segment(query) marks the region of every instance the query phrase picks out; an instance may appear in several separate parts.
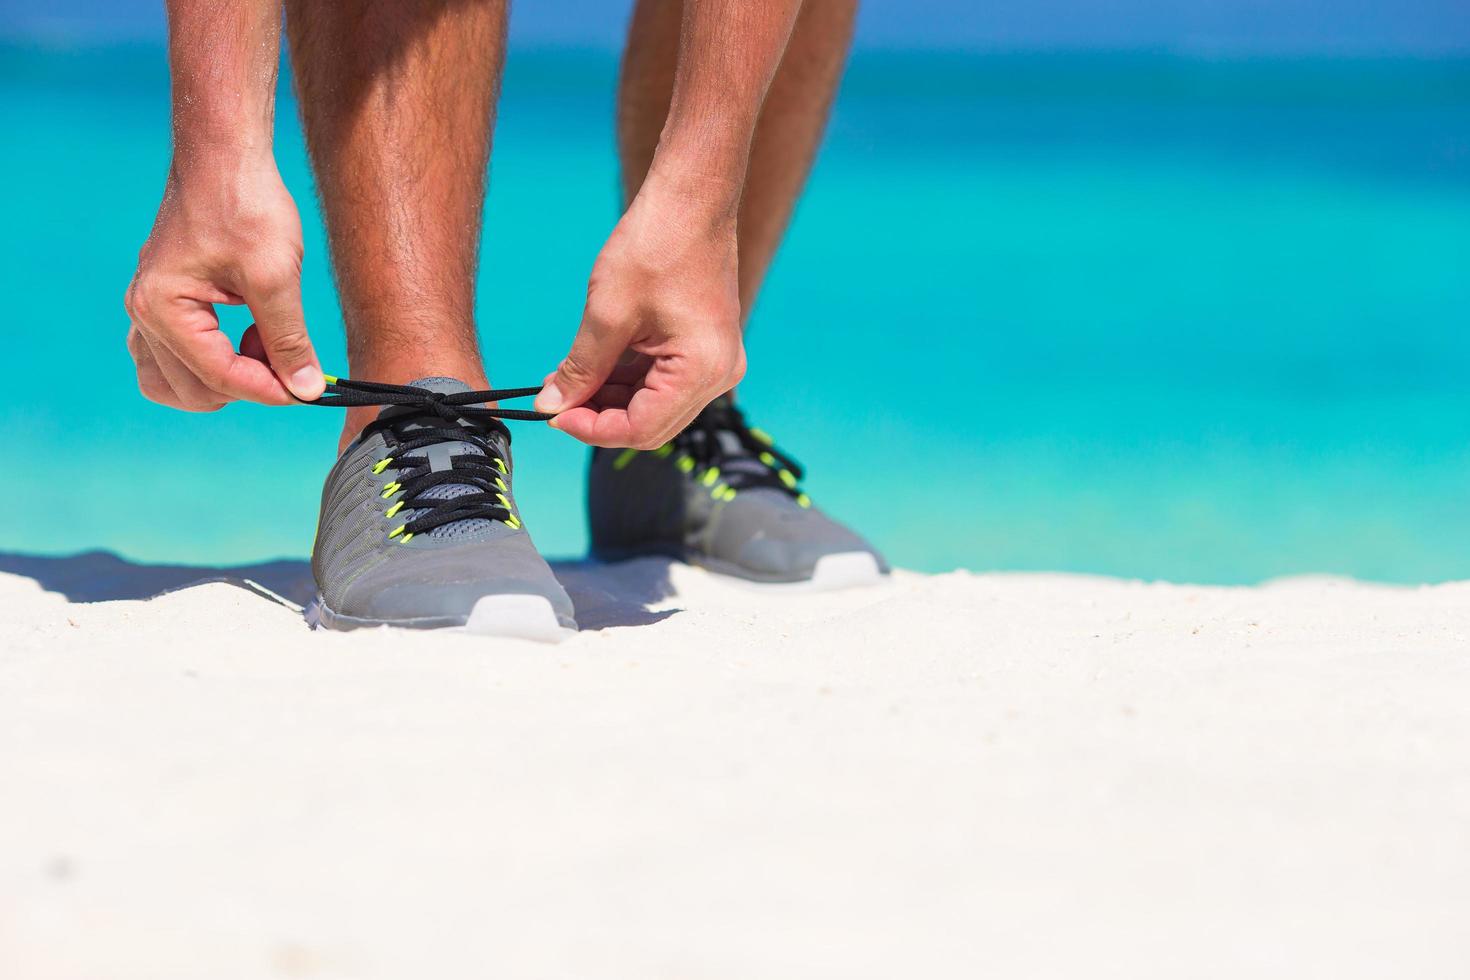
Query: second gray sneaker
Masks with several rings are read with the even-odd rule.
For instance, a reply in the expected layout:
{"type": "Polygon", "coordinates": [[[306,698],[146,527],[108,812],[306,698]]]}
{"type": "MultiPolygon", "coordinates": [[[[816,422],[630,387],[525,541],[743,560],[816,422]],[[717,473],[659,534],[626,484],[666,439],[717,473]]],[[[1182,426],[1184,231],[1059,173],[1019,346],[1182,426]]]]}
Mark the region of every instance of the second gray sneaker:
{"type": "Polygon", "coordinates": [[[589,469],[588,503],[592,556],[605,561],[654,554],[666,555],[751,582],[800,586],[820,590],[875,583],[888,573],[887,563],[868,542],[818,509],[800,487],[801,467],[773,446],[770,436],[746,424],[740,411],[727,394],[709,405],[689,428],[656,451],[596,449],[589,469]]]}
{"type": "Polygon", "coordinates": [[[392,402],[342,454],[325,483],[312,564],[319,589],[316,617],[323,628],[346,629],[384,625],[414,628],[461,627],[476,633],[552,641],[568,636],[576,628],[572,603],[524,528],[511,490],[512,470],[509,430],[477,405],[445,403],[444,397],[469,392],[468,386],[452,378],[424,378],[406,387],[331,380],[338,405],[392,402]]]}

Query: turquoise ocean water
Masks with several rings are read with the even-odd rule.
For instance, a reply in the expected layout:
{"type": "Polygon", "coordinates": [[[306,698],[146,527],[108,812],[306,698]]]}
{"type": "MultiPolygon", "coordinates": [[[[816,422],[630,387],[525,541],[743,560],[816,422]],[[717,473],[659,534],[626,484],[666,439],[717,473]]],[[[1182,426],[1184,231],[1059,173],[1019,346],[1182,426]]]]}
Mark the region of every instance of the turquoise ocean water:
{"type": "MultiPolygon", "coordinates": [[[[1158,55],[934,56],[863,54],[854,63],[810,189],[754,319],[744,400],[755,419],[809,466],[814,497],[867,532],[900,565],[925,569],[1047,569],[1229,583],[1314,571],[1406,582],[1470,577],[1470,63],[1453,61],[1197,61],[1158,55]]],[[[0,260],[8,373],[0,392],[0,434],[8,459],[0,550],[60,553],[102,547],[139,559],[213,563],[306,554],[339,417],[325,410],[236,406],[214,416],[187,416],[144,403],[134,386],[120,299],[157,202],[168,154],[167,84],[161,51],[146,48],[64,51],[0,49],[0,176],[8,190],[0,260]]],[[[482,276],[481,328],[494,382],[532,384],[557,362],[576,326],[588,268],[617,213],[610,113],[615,59],[600,53],[536,52],[512,56],[497,135],[482,276]]],[[[519,498],[543,551],[580,554],[583,448],[542,427],[518,425],[519,498]]],[[[325,363],[345,370],[342,337],[301,141],[288,100],[279,123],[280,164],[306,220],[306,310],[325,363]]]]}

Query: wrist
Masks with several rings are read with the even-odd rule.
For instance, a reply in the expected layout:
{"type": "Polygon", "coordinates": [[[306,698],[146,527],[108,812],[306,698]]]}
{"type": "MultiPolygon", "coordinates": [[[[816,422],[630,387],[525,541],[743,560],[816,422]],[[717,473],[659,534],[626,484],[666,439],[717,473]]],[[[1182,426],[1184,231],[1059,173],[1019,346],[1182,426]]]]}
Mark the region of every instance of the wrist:
{"type": "Polygon", "coordinates": [[[713,152],[709,146],[692,148],[660,144],[637,197],[650,201],[662,212],[682,215],[692,222],[708,225],[712,228],[733,227],[742,195],[746,170],[746,150],[737,154],[713,152]]]}
{"type": "Polygon", "coordinates": [[[186,142],[176,142],[169,170],[169,182],[175,189],[191,195],[197,193],[215,197],[236,193],[247,194],[254,193],[264,179],[276,182],[280,179],[269,143],[262,145],[236,140],[218,143],[193,140],[186,142]]]}
{"type": "Polygon", "coordinates": [[[173,130],[173,152],[171,169],[183,177],[201,177],[211,174],[243,174],[275,169],[272,134],[268,127],[242,126],[237,119],[232,126],[226,121],[216,125],[198,118],[186,119],[176,118],[173,130]]]}

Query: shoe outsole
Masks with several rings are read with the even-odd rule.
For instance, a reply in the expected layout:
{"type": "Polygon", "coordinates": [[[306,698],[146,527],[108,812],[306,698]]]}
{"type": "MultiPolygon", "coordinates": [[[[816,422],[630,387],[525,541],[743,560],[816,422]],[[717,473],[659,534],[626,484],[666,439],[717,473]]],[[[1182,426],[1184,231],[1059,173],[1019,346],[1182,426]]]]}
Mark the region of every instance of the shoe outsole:
{"type": "Polygon", "coordinates": [[[715,567],[705,566],[706,570],[743,588],[761,592],[802,594],[838,591],[881,584],[888,576],[881,568],[875,556],[869,552],[859,551],[825,555],[816,562],[812,576],[808,579],[790,582],[770,582],[757,580],[727,572],[715,567]]]}
{"type": "Polygon", "coordinates": [[[824,556],[817,561],[810,577],[802,579],[762,579],[732,563],[727,563],[690,551],[666,547],[654,547],[645,549],[600,549],[593,554],[594,560],[608,564],[650,557],[667,558],[697,567],[735,585],[762,591],[802,593],[835,591],[875,585],[887,580],[888,575],[875,555],[867,551],[842,552],[824,556]]]}
{"type": "MultiPolygon", "coordinates": [[[[546,643],[560,643],[578,633],[559,619],[550,601],[542,596],[527,594],[484,595],[475,603],[467,617],[438,617],[404,620],[377,620],[334,613],[319,597],[304,610],[306,619],[311,628],[343,631],[384,626],[415,629],[442,629],[482,636],[522,639],[546,643]]],[[[827,555],[817,561],[811,577],[805,580],[778,582],[756,580],[708,563],[692,561],[712,574],[741,588],[770,593],[797,594],[828,592],[876,585],[886,580],[887,576],[872,553],[860,551],[827,555]]]]}
{"type": "Polygon", "coordinates": [[[487,595],[477,600],[463,628],[467,632],[479,635],[517,638],[546,643],[558,643],[576,634],[578,630],[566,626],[559,620],[550,601],[541,596],[525,594],[487,595]]]}
{"type": "Polygon", "coordinates": [[[371,619],[335,613],[318,597],[305,611],[306,620],[312,628],[345,631],[386,626],[398,628],[446,630],[490,637],[522,639],[546,643],[558,643],[575,635],[577,630],[559,619],[550,601],[543,596],[527,594],[500,594],[484,596],[477,600],[466,617],[432,617],[398,620],[371,619]]]}

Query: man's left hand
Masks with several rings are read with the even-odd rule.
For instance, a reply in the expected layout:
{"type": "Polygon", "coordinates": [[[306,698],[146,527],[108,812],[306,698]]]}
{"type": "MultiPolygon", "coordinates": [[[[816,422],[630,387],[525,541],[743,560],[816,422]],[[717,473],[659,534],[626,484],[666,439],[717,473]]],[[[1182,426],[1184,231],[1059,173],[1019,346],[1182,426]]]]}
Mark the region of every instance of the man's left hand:
{"type": "Polygon", "coordinates": [[[700,194],[662,190],[652,175],[614,230],[593,266],[583,319],[570,351],[536,400],[536,410],[560,413],[549,424],[584,442],[607,447],[657,448],[683,429],[710,401],[737,385],[745,371],[737,272],[737,246],[734,215],[701,204],[700,194]]]}

